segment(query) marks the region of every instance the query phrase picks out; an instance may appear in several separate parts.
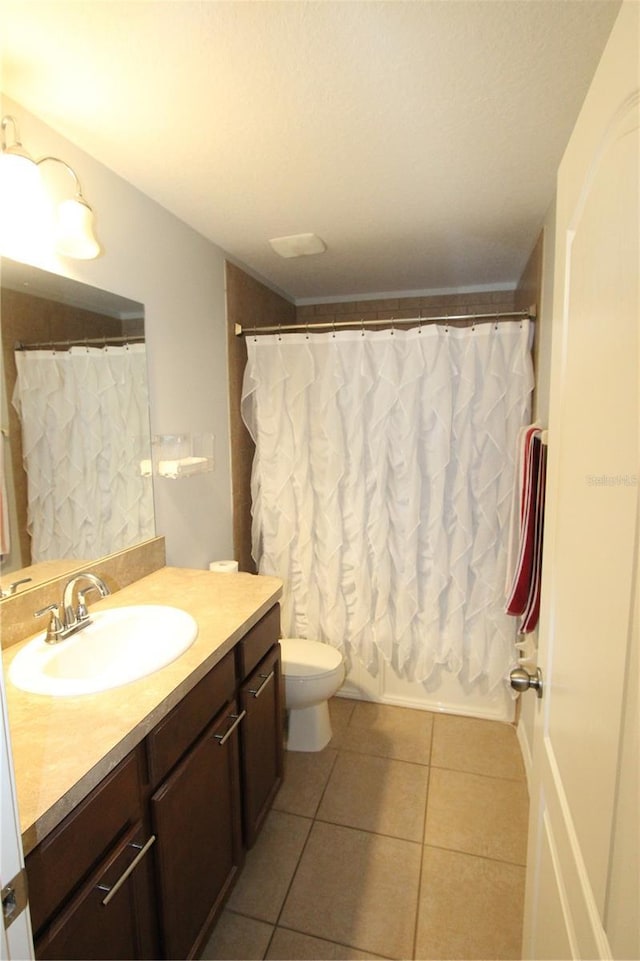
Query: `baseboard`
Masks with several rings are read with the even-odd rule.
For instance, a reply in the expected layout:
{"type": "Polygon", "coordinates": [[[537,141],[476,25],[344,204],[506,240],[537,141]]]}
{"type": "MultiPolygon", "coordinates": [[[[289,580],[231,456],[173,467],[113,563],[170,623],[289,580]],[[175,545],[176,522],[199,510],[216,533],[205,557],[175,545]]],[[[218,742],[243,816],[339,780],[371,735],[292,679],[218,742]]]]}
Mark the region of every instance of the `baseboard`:
{"type": "Polygon", "coordinates": [[[521,718],[520,718],[516,726],[516,732],[522,755],[527,783],[529,789],[529,793],[531,793],[532,754],[530,745],[526,734],[524,725],[521,718]]]}

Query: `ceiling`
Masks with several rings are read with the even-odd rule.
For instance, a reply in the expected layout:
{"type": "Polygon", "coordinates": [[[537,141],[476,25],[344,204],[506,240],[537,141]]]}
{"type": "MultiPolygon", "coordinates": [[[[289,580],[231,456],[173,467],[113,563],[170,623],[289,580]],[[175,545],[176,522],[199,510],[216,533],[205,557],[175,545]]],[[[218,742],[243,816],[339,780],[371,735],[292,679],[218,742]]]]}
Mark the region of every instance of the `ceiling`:
{"type": "Polygon", "coordinates": [[[553,197],[556,170],[619,7],[618,0],[272,0],[121,0],[78,2],[3,0],[2,48],[4,92],[295,301],[377,293],[459,289],[514,284],[523,269],[553,197]],[[269,238],[308,232],[317,234],[328,246],[324,254],[284,260],[269,247],[269,238]]]}

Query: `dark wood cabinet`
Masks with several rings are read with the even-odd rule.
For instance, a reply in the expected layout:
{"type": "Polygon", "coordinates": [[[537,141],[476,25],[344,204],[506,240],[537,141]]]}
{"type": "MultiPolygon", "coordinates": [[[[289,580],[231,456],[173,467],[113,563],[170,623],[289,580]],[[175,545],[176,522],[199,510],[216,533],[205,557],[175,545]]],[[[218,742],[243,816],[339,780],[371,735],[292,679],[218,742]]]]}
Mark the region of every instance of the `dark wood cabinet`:
{"type": "Polygon", "coordinates": [[[144,840],[145,833],[140,823],[126,835],[96,872],[91,876],[38,941],[37,958],[47,959],[125,959],[152,958],[157,957],[149,893],[148,863],[143,865],[136,859],[145,857],[154,839],[144,840]]]}
{"type": "Polygon", "coordinates": [[[26,859],[31,912],[37,959],[96,959],[195,958],[201,951],[243,863],[245,849],[253,845],[283,777],[283,706],[279,635],[279,607],[275,606],[224,656],[79,806],[26,859]]]}
{"type": "Polygon", "coordinates": [[[151,798],[151,813],[154,832],[157,836],[156,855],[158,870],[159,911],[163,956],[169,958],[192,958],[200,952],[243,860],[240,814],[240,794],[238,760],[237,709],[233,701],[205,732],[151,798]]]}
{"type": "Polygon", "coordinates": [[[149,853],[154,841],[146,825],[142,782],[143,754],[138,748],[120,763],[101,783],[26,859],[30,908],[37,958],[84,959],[92,958],[133,959],[156,958],[158,951],[152,874],[149,853]]]}
{"type": "Polygon", "coordinates": [[[276,643],[240,687],[239,694],[240,709],[246,712],[240,730],[242,782],[242,808],[244,841],[247,848],[252,847],[283,779],[283,707],[280,644],[276,643]]]}

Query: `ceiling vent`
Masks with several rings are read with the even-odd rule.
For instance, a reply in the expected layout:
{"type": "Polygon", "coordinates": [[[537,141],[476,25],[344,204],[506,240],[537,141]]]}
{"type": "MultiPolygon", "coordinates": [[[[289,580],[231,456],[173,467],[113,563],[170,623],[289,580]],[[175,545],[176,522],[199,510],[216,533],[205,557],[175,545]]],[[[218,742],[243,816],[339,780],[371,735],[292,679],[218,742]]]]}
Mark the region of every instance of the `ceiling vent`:
{"type": "Polygon", "coordinates": [[[327,249],[325,243],[313,233],[304,233],[302,234],[294,235],[276,238],[269,240],[272,249],[283,258],[292,258],[311,255],[321,253],[327,249]]]}

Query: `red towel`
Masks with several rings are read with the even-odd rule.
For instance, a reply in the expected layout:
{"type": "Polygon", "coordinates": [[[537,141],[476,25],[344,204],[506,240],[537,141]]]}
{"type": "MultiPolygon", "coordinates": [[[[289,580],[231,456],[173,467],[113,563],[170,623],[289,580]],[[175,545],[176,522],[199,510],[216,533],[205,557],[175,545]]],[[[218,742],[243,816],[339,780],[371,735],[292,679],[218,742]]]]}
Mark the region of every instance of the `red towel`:
{"type": "Polygon", "coordinates": [[[505,607],[506,613],[516,616],[523,615],[518,633],[529,633],[535,629],[539,617],[541,569],[544,517],[546,466],[546,446],[541,443],[541,428],[531,427],[524,434],[523,460],[524,464],[520,505],[520,524],[518,560],[505,607]]]}

